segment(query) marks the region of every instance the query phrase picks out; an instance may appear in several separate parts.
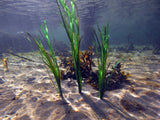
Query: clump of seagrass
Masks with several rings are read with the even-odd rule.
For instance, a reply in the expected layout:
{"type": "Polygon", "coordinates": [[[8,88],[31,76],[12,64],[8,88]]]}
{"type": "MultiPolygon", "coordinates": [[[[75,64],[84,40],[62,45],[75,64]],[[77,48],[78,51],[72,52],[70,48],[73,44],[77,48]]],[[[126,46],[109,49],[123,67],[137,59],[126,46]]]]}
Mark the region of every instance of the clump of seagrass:
{"type": "MultiPolygon", "coordinates": [[[[84,83],[87,83],[93,87],[94,89],[99,90],[99,81],[98,79],[99,75],[98,71],[92,70],[93,68],[91,67],[95,67],[95,65],[93,61],[92,62],[93,52],[91,45],[90,48],[89,46],[90,51],[85,50],[84,52],[80,52],[80,67],[82,75],[82,77],[84,81],[84,83]]],[[[130,82],[126,79],[131,75],[128,73],[126,75],[124,71],[121,71],[121,65],[120,63],[122,59],[121,60],[117,62],[111,70],[108,70],[107,69],[105,78],[106,88],[105,90],[113,90],[118,89],[122,87],[122,83],[128,83],[130,82]]],[[[60,57],[61,61],[61,66],[66,69],[63,73],[62,75],[63,79],[69,79],[67,78],[76,79],[74,66],[73,62],[73,58],[71,57],[60,57]]]]}
{"type": "MultiPolygon", "coordinates": [[[[28,33],[26,34],[30,37],[27,37],[30,42],[31,42],[31,39],[36,42],[36,43],[38,46],[40,52],[41,58],[43,62],[51,71],[54,74],[58,88],[57,90],[58,90],[61,97],[63,98],[62,90],[61,85],[61,73],[59,67],[57,63],[57,61],[54,50],[51,44],[51,42],[49,36],[48,28],[45,20],[44,23],[45,27],[44,28],[41,24],[41,28],[45,36],[45,37],[47,40],[49,48],[49,52],[45,49],[39,36],[38,39],[38,40],[28,33]]],[[[52,82],[55,87],[56,87],[53,80],[51,79],[52,82]]]]}
{"type": "Polygon", "coordinates": [[[100,29],[98,24],[97,23],[98,32],[100,37],[100,41],[97,34],[95,30],[94,29],[95,41],[95,45],[96,49],[97,59],[99,70],[99,95],[100,99],[102,99],[104,95],[104,93],[106,89],[106,73],[107,69],[106,69],[108,54],[109,56],[109,24],[108,22],[107,26],[103,26],[103,31],[100,30],[102,29],[100,29]],[[98,48],[100,48],[100,53],[101,53],[99,57],[98,50],[98,48]],[[98,46],[97,48],[97,44],[98,42],[98,46]]]}
{"type": "Polygon", "coordinates": [[[75,3],[75,0],[71,0],[71,10],[69,7],[66,3],[65,0],[57,0],[57,4],[59,9],[62,20],[62,24],[65,29],[71,44],[72,55],[73,57],[73,61],[75,72],[76,78],[77,80],[79,93],[83,92],[82,91],[82,77],[80,69],[80,42],[81,42],[79,26],[79,18],[78,9],[75,3]]]}
{"type": "Polygon", "coordinates": [[[98,24],[97,25],[98,33],[99,33],[97,36],[96,30],[93,30],[94,33],[95,43],[96,52],[98,65],[99,71],[99,77],[98,75],[99,79],[98,81],[99,95],[100,99],[103,99],[104,94],[106,90],[109,85],[110,81],[113,76],[115,72],[114,72],[115,70],[118,66],[120,62],[124,59],[125,59],[125,57],[121,59],[117,62],[113,68],[113,69],[109,75],[108,79],[107,80],[106,82],[106,77],[109,66],[109,64],[107,67],[107,60],[109,53],[109,24],[108,22],[107,26],[103,26],[103,28],[102,32],[98,24]],[[100,56],[99,53],[98,48],[100,49],[100,56]],[[98,36],[99,34],[99,38],[98,36]],[[97,45],[98,43],[98,46],[97,45]]]}

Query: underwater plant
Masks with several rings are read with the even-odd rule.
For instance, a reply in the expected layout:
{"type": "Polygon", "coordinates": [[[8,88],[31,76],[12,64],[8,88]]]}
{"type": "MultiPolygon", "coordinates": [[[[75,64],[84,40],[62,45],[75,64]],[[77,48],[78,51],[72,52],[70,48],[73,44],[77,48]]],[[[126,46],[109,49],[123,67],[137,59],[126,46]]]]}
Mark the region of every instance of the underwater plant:
{"type": "MultiPolygon", "coordinates": [[[[93,53],[92,46],[89,47],[90,51],[86,50],[84,52],[80,52],[80,67],[82,78],[87,78],[87,79],[91,77],[93,73],[92,68],[92,66],[95,66],[94,62],[92,61],[92,57],[93,53]]],[[[62,77],[65,79],[71,78],[76,79],[75,70],[73,61],[73,57],[67,57],[69,58],[61,57],[60,58],[63,64],[60,64],[60,66],[66,68],[66,70],[64,74],[62,74],[62,77]]],[[[84,80],[85,82],[85,79],[84,80]]]]}
{"type": "Polygon", "coordinates": [[[76,78],[77,80],[79,93],[83,92],[82,91],[82,77],[80,67],[80,42],[81,42],[79,26],[79,18],[78,9],[75,3],[75,0],[71,0],[71,10],[69,7],[66,3],[65,0],[57,0],[57,4],[59,9],[62,20],[62,24],[65,29],[71,44],[71,47],[73,59],[75,71],[76,78]]]}
{"type": "Polygon", "coordinates": [[[99,41],[98,35],[97,35],[95,30],[94,29],[95,44],[97,57],[99,70],[99,95],[100,99],[102,99],[104,95],[104,93],[106,89],[106,73],[107,69],[106,71],[107,60],[109,52],[109,24],[108,22],[107,26],[103,26],[103,33],[99,27],[98,23],[97,26],[99,34],[100,38],[100,39],[99,41]],[[98,53],[97,42],[100,49],[100,54],[101,52],[100,59],[99,57],[98,53]]]}
{"type": "MultiPolygon", "coordinates": [[[[97,59],[99,69],[99,73],[98,86],[95,85],[96,82],[95,80],[95,83],[91,83],[94,85],[91,85],[99,89],[99,95],[100,99],[103,99],[104,93],[106,90],[107,89],[111,89],[107,87],[113,83],[119,83],[125,81],[129,75],[125,75],[125,73],[121,72],[120,66],[121,68],[120,62],[124,60],[127,57],[124,57],[119,60],[115,63],[114,67],[112,67],[112,71],[108,71],[109,65],[110,65],[109,63],[107,67],[107,60],[109,53],[109,24],[108,22],[107,26],[103,26],[103,30],[102,32],[98,24],[97,25],[98,30],[99,34],[99,38],[95,30],[94,28],[93,30],[94,34],[95,44],[97,59]],[[100,56],[99,58],[98,48],[100,49],[100,56]],[[115,80],[113,79],[116,78],[115,80]],[[100,41],[99,39],[100,37],[100,41]],[[98,46],[97,45],[98,42],[98,46]]],[[[112,84],[115,85],[116,85],[117,84],[112,84]]],[[[93,81],[88,81],[91,82],[93,81]]],[[[112,85],[111,87],[113,87],[112,85]]],[[[115,87],[117,86],[113,86],[115,87]]]]}
{"type": "MultiPolygon", "coordinates": [[[[43,62],[51,71],[54,74],[58,88],[59,93],[62,98],[63,98],[62,90],[61,85],[61,73],[59,67],[57,63],[57,61],[54,50],[51,44],[50,38],[49,37],[48,28],[45,20],[44,23],[45,27],[44,28],[41,24],[41,28],[44,34],[46,39],[47,39],[48,44],[50,53],[45,49],[39,36],[38,39],[38,40],[30,35],[31,34],[27,33],[29,37],[27,37],[29,41],[31,41],[30,38],[35,41],[38,46],[40,52],[41,58],[43,62]]],[[[54,81],[52,80],[51,80],[53,84],[54,86],[54,81]]]]}

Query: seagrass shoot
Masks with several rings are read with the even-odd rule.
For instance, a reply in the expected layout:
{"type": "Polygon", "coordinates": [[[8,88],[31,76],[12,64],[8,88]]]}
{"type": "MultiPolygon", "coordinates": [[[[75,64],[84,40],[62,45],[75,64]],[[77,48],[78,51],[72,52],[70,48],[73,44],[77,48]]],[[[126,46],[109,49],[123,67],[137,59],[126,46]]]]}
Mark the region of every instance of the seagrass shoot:
{"type": "Polygon", "coordinates": [[[75,0],[71,0],[71,8],[66,4],[65,0],[57,0],[57,4],[59,9],[62,20],[62,25],[64,28],[66,32],[69,39],[71,45],[71,49],[72,53],[74,66],[76,79],[77,80],[79,93],[83,92],[82,91],[82,77],[80,67],[80,44],[81,40],[79,26],[79,15],[77,5],[75,4],[75,0]]]}
{"type": "Polygon", "coordinates": [[[103,27],[103,31],[101,31],[101,30],[98,24],[97,23],[98,35],[97,34],[95,30],[93,30],[94,34],[95,43],[96,51],[98,66],[99,70],[99,95],[100,99],[103,99],[104,93],[106,89],[106,75],[107,67],[106,69],[108,54],[109,56],[109,22],[106,27],[106,25],[104,26],[103,27]],[[100,48],[100,56],[98,53],[98,48],[100,48]],[[99,34],[99,38],[98,36],[99,34]],[[98,43],[98,47],[97,45],[98,43]]]}
{"type": "Polygon", "coordinates": [[[55,84],[54,80],[50,78],[52,83],[56,89],[59,93],[59,95],[63,98],[61,83],[61,74],[57,61],[56,57],[55,52],[51,43],[51,41],[49,35],[48,26],[47,28],[46,20],[44,20],[44,28],[41,24],[41,28],[43,32],[44,36],[41,34],[43,37],[44,38],[46,39],[49,47],[49,51],[48,51],[45,49],[43,43],[42,45],[42,41],[40,37],[41,36],[38,36],[38,40],[31,35],[32,34],[27,33],[27,35],[30,37],[27,37],[30,42],[32,42],[31,39],[36,42],[36,43],[38,46],[41,57],[41,58],[43,62],[47,67],[49,69],[50,69],[54,76],[56,81],[57,87],[55,84]]]}

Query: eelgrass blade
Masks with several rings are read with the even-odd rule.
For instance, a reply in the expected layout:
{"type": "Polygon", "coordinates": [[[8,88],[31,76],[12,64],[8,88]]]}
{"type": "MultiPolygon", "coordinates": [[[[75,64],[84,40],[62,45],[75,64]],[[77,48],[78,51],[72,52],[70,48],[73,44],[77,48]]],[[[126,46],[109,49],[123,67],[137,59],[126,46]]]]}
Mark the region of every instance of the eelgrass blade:
{"type": "Polygon", "coordinates": [[[45,26],[45,30],[41,24],[41,26],[42,30],[45,35],[46,39],[48,40],[48,44],[50,49],[51,54],[51,58],[50,56],[44,48],[43,54],[44,54],[46,59],[48,63],[48,66],[54,75],[56,79],[57,84],[59,89],[60,94],[62,97],[62,92],[60,78],[60,74],[61,74],[58,66],[57,61],[55,54],[55,53],[51,44],[51,42],[49,38],[49,35],[47,25],[45,20],[44,22],[45,26]]]}
{"type": "Polygon", "coordinates": [[[99,70],[99,95],[100,99],[103,99],[104,93],[106,89],[106,71],[108,68],[106,70],[107,61],[109,50],[109,24],[106,25],[108,26],[103,26],[103,30],[102,32],[98,24],[97,25],[98,31],[100,38],[100,40],[99,40],[97,35],[94,29],[94,32],[95,44],[97,57],[99,70]],[[99,62],[99,58],[97,46],[97,41],[100,49],[100,60],[99,62]]]}
{"type": "Polygon", "coordinates": [[[97,47],[101,49],[101,45],[99,40],[98,37],[97,33],[96,32],[94,28],[93,31],[95,41],[99,44],[98,45],[97,47]]]}
{"type": "Polygon", "coordinates": [[[45,27],[45,28],[41,25],[42,30],[45,35],[46,39],[47,39],[51,55],[50,57],[50,55],[45,49],[41,41],[40,37],[38,37],[38,40],[33,37],[28,33],[29,37],[33,40],[35,41],[39,48],[42,60],[46,66],[50,69],[53,74],[54,74],[58,88],[60,96],[63,98],[63,96],[62,91],[60,77],[61,79],[60,75],[61,75],[58,64],[57,65],[57,60],[55,54],[55,53],[51,44],[51,42],[49,38],[49,35],[47,26],[46,21],[44,21],[45,27]]]}
{"type": "Polygon", "coordinates": [[[81,93],[82,87],[82,78],[80,68],[80,53],[79,55],[80,47],[80,42],[81,40],[79,30],[79,18],[78,9],[76,5],[74,0],[71,0],[71,6],[72,10],[70,10],[68,6],[65,2],[65,0],[57,0],[57,4],[59,9],[62,20],[63,26],[65,29],[71,44],[71,47],[73,59],[75,71],[75,73],[78,85],[79,93],[81,93]]]}
{"type": "Polygon", "coordinates": [[[98,51],[97,44],[96,40],[95,39],[95,44],[96,54],[97,58],[98,66],[100,66],[99,59],[98,51]]]}
{"type": "Polygon", "coordinates": [[[48,42],[48,44],[51,54],[52,60],[53,58],[55,62],[56,61],[55,64],[57,64],[57,60],[56,60],[55,53],[51,44],[51,42],[49,38],[48,28],[46,22],[46,20],[44,20],[45,29],[41,24],[41,28],[48,42]]]}
{"type": "Polygon", "coordinates": [[[59,92],[59,91],[55,83],[55,82],[50,75],[48,68],[47,69],[48,65],[46,68],[46,69],[49,76],[49,78],[51,81],[53,85],[57,92],[59,92]]]}

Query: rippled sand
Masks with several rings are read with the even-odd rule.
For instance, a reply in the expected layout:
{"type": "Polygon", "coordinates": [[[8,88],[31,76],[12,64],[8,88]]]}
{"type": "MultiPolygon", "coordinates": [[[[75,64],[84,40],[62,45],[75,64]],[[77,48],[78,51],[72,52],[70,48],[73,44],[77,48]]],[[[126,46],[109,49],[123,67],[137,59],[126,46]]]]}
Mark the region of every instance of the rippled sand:
{"type": "Polygon", "coordinates": [[[77,88],[77,84],[75,80],[68,79],[62,81],[63,92],[65,100],[61,100],[53,86],[50,81],[46,68],[38,57],[37,53],[23,53],[22,56],[29,58],[38,62],[29,62],[15,56],[5,54],[4,57],[7,57],[9,61],[9,71],[5,73],[3,68],[2,59],[0,65],[0,119],[4,120],[8,120],[12,119],[17,120],[102,120],[100,119],[107,120],[133,120],[156,120],[160,119],[160,55],[153,55],[149,49],[140,53],[136,51],[134,51],[131,53],[115,52],[114,50],[110,53],[109,62],[114,63],[123,56],[128,56],[122,63],[122,70],[133,75],[127,79],[133,84],[124,84],[124,87],[120,89],[105,92],[104,100],[100,100],[98,97],[98,91],[94,90],[89,84],[83,83],[83,94],[79,94],[77,88]]]}

